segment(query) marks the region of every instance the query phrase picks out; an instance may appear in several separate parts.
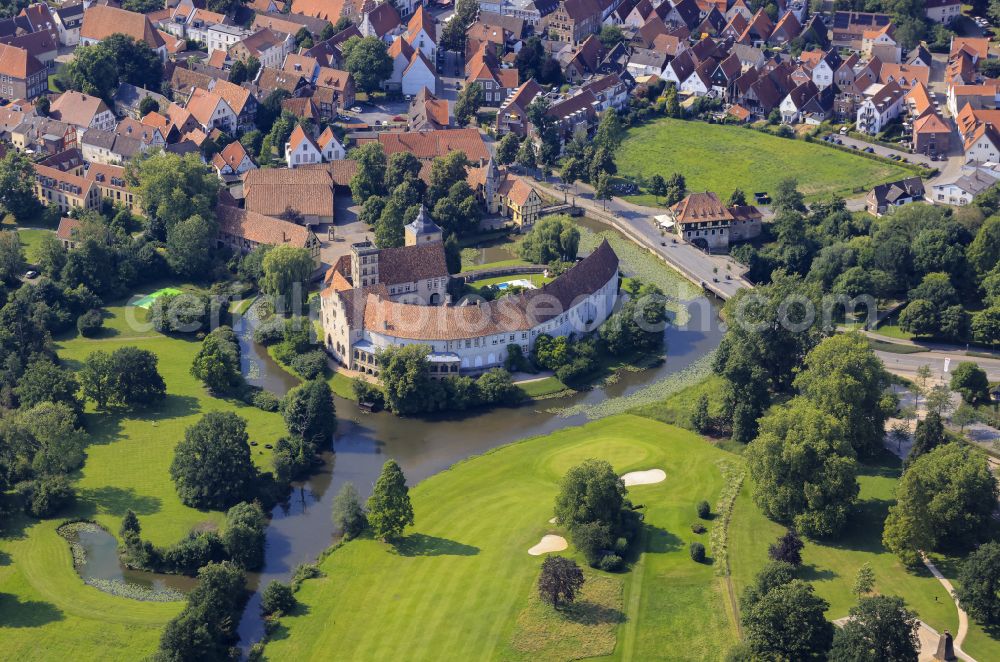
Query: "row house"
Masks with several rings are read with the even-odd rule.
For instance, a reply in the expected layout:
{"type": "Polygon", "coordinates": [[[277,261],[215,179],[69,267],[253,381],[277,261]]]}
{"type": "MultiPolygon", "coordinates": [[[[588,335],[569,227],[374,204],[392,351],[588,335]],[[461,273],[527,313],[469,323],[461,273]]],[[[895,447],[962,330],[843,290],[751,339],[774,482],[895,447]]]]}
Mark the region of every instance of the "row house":
{"type": "Polygon", "coordinates": [[[252,34],[252,31],[240,26],[224,24],[217,24],[209,27],[206,31],[206,45],[209,53],[222,52],[229,52],[229,49],[252,34]]]}
{"type": "Polygon", "coordinates": [[[402,32],[401,18],[393,2],[383,2],[364,14],[363,18],[359,25],[360,32],[366,37],[377,37],[388,43],[392,41],[392,37],[402,32]]]}
{"type": "Polygon", "coordinates": [[[890,63],[900,63],[902,56],[902,48],[894,37],[895,29],[894,24],[890,23],[876,29],[865,31],[862,36],[862,43],[861,54],[868,59],[877,58],[883,62],[890,63]]]}
{"type": "Polygon", "coordinates": [[[297,124],[284,148],[285,158],[288,169],[345,159],[345,148],[336,137],[331,128],[327,127],[315,141],[301,126],[297,124]]]}
{"type": "Polygon", "coordinates": [[[196,88],[187,102],[186,108],[196,121],[200,129],[207,134],[211,133],[214,128],[231,135],[235,133],[237,122],[236,114],[226,101],[219,95],[207,90],[196,88]]]}
{"type": "Polygon", "coordinates": [[[141,154],[148,147],[140,140],[133,137],[119,135],[117,132],[98,129],[89,129],[81,136],[80,145],[83,159],[89,163],[108,164],[125,163],[141,154]]]}
{"type": "Polygon", "coordinates": [[[45,205],[51,205],[57,207],[64,215],[74,209],[90,210],[99,208],[101,200],[101,193],[92,180],[81,175],[63,171],[57,168],[41,164],[36,164],[34,185],[36,197],[45,205]]]}
{"type": "Polygon", "coordinates": [[[343,109],[348,108],[354,105],[356,91],[353,76],[348,72],[326,67],[319,67],[316,74],[314,87],[311,97],[319,110],[321,118],[330,122],[343,109]]]}
{"type": "Polygon", "coordinates": [[[876,32],[892,23],[892,17],[886,14],[848,11],[835,11],[831,27],[832,43],[835,47],[861,52],[863,43],[865,32],[876,32]]]}
{"type": "Polygon", "coordinates": [[[207,89],[223,99],[235,115],[235,128],[237,135],[254,129],[256,115],[259,103],[247,88],[235,84],[221,78],[212,79],[207,89]]]}
{"type": "Polygon", "coordinates": [[[532,77],[515,90],[499,109],[496,121],[496,130],[498,135],[513,133],[522,138],[527,135],[529,124],[527,116],[527,109],[531,102],[542,92],[541,88],[532,77]]]}
{"type": "Polygon", "coordinates": [[[250,170],[258,167],[244,147],[239,141],[233,141],[214,156],[211,163],[218,175],[224,182],[237,178],[250,170]]]}

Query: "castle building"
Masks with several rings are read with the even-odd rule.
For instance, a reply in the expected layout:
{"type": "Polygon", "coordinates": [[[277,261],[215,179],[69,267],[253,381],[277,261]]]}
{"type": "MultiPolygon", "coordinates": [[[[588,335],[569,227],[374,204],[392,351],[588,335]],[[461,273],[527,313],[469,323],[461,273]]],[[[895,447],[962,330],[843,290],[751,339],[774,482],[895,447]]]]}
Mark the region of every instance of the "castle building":
{"type": "Polygon", "coordinates": [[[524,354],[530,353],[538,335],[566,336],[591,332],[604,323],[613,311],[619,291],[618,258],[607,241],[560,276],[546,285],[489,301],[451,301],[448,292],[449,279],[441,231],[422,211],[406,228],[406,246],[381,250],[369,242],[354,243],[351,254],[340,259],[327,273],[321,297],[321,315],[325,347],[335,360],[349,369],[378,376],[378,354],[388,347],[416,344],[430,347],[429,372],[436,377],[481,372],[504,364],[509,346],[517,343],[524,354]]]}

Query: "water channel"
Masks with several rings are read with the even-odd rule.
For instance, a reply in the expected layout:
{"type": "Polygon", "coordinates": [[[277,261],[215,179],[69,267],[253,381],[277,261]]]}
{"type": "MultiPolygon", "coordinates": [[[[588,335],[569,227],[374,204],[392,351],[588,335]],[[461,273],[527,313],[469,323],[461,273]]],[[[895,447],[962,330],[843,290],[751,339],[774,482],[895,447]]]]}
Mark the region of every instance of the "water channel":
{"type": "MultiPolygon", "coordinates": [[[[666,328],[667,360],[647,370],[625,372],[606,385],[559,399],[537,401],[517,407],[470,413],[452,417],[400,418],[388,413],[363,413],[353,401],[336,398],[337,431],[333,443],[333,452],[324,453],[322,466],[308,480],[294,484],[289,500],[275,507],[266,534],[266,560],[262,571],[249,575],[249,587],[254,591],[239,625],[240,645],[244,651],[263,636],[259,590],[272,580],[288,581],[297,565],[313,561],[336,540],[331,517],[333,498],[344,483],[351,480],[366,499],[386,459],[393,458],[401,465],[410,486],[464,459],[519,439],[540,435],[586,422],[586,410],[611,399],[628,397],[687,369],[718,347],[722,334],[718,321],[718,304],[703,297],[671,272],[666,277],[678,279],[672,293],[677,299],[674,309],[683,323],[666,328]]],[[[190,578],[131,571],[121,567],[114,537],[104,531],[79,535],[87,560],[78,568],[83,576],[135,584],[144,587],[189,590],[193,582],[190,578]]],[[[252,340],[252,314],[241,317],[235,329],[241,343],[243,372],[249,382],[282,396],[299,382],[252,340]]],[[[484,248],[479,260],[494,261],[512,256],[498,248],[484,248]]],[[[607,228],[588,221],[582,224],[591,232],[607,232],[607,228]]],[[[635,245],[619,245],[620,254],[635,245]]],[[[623,256],[623,272],[632,276],[623,256]]],[[[668,272],[661,264],[656,269],[668,272]]]]}

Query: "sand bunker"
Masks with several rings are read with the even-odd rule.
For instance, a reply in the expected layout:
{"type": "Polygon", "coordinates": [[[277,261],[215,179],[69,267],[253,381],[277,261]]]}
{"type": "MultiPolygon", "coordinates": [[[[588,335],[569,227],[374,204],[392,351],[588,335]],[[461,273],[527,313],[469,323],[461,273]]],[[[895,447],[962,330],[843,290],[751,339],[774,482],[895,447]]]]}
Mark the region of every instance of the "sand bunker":
{"type": "Polygon", "coordinates": [[[550,534],[543,536],[540,542],[528,550],[529,555],[538,556],[547,553],[561,551],[567,549],[568,545],[566,540],[560,536],[550,534]]]}
{"type": "Polygon", "coordinates": [[[661,482],[665,480],[666,476],[665,472],[660,469],[649,469],[651,470],[629,472],[623,475],[622,479],[626,487],[630,486],[639,485],[653,484],[661,482]]]}

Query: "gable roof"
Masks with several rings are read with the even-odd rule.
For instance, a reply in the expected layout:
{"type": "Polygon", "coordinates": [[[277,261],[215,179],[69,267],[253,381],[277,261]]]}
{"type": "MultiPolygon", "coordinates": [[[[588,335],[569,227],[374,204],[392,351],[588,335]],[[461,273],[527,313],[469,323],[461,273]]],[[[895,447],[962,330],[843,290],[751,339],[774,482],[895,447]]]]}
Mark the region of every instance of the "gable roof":
{"type": "Polygon", "coordinates": [[[463,151],[470,162],[476,162],[482,159],[488,159],[491,155],[478,130],[474,128],[436,130],[413,132],[384,132],[379,134],[377,139],[382,145],[387,156],[404,151],[410,152],[419,159],[431,159],[447,155],[452,152],[463,151]]]}
{"type": "Polygon", "coordinates": [[[195,88],[185,107],[191,114],[201,125],[206,126],[210,125],[213,118],[214,114],[220,103],[225,103],[221,96],[210,91],[199,88],[195,88]]]}
{"type": "Polygon", "coordinates": [[[398,12],[392,2],[387,1],[380,4],[366,14],[365,18],[369,23],[377,36],[382,37],[389,32],[401,24],[401,19],[398,12]]]}
{"type": "Polygon", "coordinates": [[[220,171],[226,164],[235,171],[245,158],[250,158],[244,146],[238,140],[234,140],[213,157],[213,165],[220,171]]]}
{"type": "Polygon", "coordinates": [[[432,41],[437,41],[436,29],[436,25],[434,17],[424,10],[423,4],[419,4],[407,24],[407,32],[409,36],[409,42],[415,39],[420,30],[423,30],[432,41]]]}
{"type": "Polygon", "coordinates": [[[77,126],[88,127],[96,115],[109,110],[106,104],[99,97],[87,95],[81,92],[67,91],[62,94],[51,103],[49,116],[54,119],[77,126]]]}
{"type": "Polygon", "coordinates": [[[22,79],[26,79],[31,75],[44,69],[44,65],[26,50],[15,46],[0,44],[0,74],[22,79]]]}
{"type": "Polygon", "coordinates": [[[216,214],[219,232],[243,238],[258,244],[275,245],[287,244],[301,249],[308,245],[312,232],[307,228],[285,220],[221,204],[216,206],[216,214]]]}
{"type": "Polygon", "coordinates": [[[105,5],[93,5],[85,10],[80,34],[82,38],[91,39],[100,41],[109,37],[113,34],[120,33],[129,36],[138,41],[143,41],[155,50],[165,45],[163,38],[145,15],[105,5]]]}

